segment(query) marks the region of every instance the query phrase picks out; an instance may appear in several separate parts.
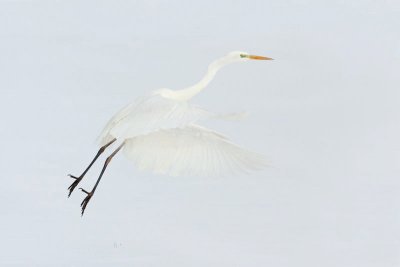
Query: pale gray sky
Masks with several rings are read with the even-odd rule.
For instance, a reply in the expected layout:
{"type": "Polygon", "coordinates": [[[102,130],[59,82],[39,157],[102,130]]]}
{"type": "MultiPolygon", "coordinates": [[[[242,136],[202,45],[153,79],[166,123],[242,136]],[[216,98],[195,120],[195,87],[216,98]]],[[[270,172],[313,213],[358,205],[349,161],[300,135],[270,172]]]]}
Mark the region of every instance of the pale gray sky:
{"type": "MultiPolygon", "coordinates": [[[[0,97],[2,183],[0,208],[3,212],[0,227],[0,266],[7,266],[265,266],[286,267],[400,266],[399,172],[400,168],[399,84],[400,54],[400,3],[394,0],[380,1],[158,1],[0,1],[0,97]],[[242,50],[275,58],[274,62],[251,62],[229,66],[219,72],[212,84],[192,102],[211,110],[222,112],[249,111],[249,119],[239,122],[211,122],[207,125],[231,137],[234,142],[266,155],[274,167],[251,175],[223,178],[173,178],[138,172],[121,153],[110,165],[84,217],[80,217],[80,202],[84,196],[78,190],[67,200],[68,173],[79,174],[97,151],[95,140],[107,120],[120,108],[137,97],[161,87],[179,89],[192,84],[201,78],[210,62],[232,50],[242,50]]],[[[89,174],[82,187],[91,188],[102,165],[103,157],[89,174]]]]}

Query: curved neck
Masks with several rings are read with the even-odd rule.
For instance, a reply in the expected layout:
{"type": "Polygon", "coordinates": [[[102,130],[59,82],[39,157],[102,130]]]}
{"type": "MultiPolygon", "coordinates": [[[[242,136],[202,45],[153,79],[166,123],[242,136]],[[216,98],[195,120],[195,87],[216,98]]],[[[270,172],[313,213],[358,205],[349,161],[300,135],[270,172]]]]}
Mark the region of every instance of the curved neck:
{"type": "Polygon", "coordinates": [[[175,93],[179,94],[180,98],[185,100],[189,100],[190,99],[202,91],[212,80],[217,72],[224,66],[233,62],[228,57],[225,57],[218,59],[210,64],[208,68],[208,70],[206,74],[199,82],[194,85],[184,89],[175,91],[175,93]]]}

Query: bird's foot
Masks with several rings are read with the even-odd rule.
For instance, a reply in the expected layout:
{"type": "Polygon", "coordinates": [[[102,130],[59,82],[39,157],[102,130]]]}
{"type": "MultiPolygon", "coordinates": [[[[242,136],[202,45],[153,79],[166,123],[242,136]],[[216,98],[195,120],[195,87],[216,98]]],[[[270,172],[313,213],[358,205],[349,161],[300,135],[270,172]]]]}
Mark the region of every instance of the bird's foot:
{"type": "Polygon", "coordinates": [[[74,190],[77,185],[79,184],[83,177],[82,176],[78,177],[74,176],[70,174],[68,174],[68,176],[76,180],[68,187],[69,193],[68,192],[68,197],[70,197],[70,196],[74,190]]]}
{"type": "Polygon", "coordinates": [[[83,201],[82,201],[81,205],[82,209],[81,216],[83,216],[85,210],[87,205],[89,202],[94,193],[94,191],[89,192],[82,188],[78,188],[83,192],[87,194],[87,195],[83,201]]]}

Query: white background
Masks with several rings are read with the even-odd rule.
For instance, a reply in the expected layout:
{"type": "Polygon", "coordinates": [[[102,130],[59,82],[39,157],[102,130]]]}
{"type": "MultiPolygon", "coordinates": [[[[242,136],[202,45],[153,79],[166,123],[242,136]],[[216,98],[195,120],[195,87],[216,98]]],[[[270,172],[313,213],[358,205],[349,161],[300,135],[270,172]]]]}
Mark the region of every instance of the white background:
{"type": "MultiPolygon", "coordinates": [[[[400,56],[400,3],[394,0],[378,1],[288,1],[26,1],[0,0],[0,119],[1,123],[0,266],[275,266],[325,266],[400,266],[399,172],[400,168],[399,84],[400,56]],[[201,79],[209,62],[233,50],[242,50],[275,58],[272,62],[250,62],[229,66],[220,71],[210,86],[192,101],[208,109],[220,112],[249,111],[249,119],[239,122],[211,122],[206,125],[230,136],[234,142],[266,155],[273,167],[247,176],[212,178],[165,177],[139,172],[121,155],[115,157],[81,219],[79,205],[84,195],[78,190],[67,200],[68,173],[79,175],[97,151],[96,137],[108,119],[120,108],[137,97],[161,87],[181,89],[201,79]]],[[[87,189],[92,187],[103,163],[102,157],[81,185],[87,189]]]]}

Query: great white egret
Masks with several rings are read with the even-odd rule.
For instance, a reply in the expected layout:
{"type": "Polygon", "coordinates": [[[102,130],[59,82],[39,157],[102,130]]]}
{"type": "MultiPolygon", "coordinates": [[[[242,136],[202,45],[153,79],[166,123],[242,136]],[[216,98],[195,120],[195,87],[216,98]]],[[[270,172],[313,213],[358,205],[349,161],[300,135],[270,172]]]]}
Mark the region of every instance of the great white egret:
{"type": "Polygon", "coordinates": [[[257,154],[246,150],[232,143],[224,136],[216,132],[197,125],[197,121],[215,116],[213,113],[188,103],[188,101],[204,89],[222,67],[235,62],[241,62],[249,60],[272,60],[272,58],[253,55],[243,52],[235,51],[211,63],[205,76],[197,84],[181,90],[172,90],[164,88],[155,91],[151,94],[130,104],[114,115],[105,127],[100,136],[100,148],[93,160],[80,176],[68,175],[75,180],[68,188],[68,198],[96,160],[109,146],[117,141],[121,142],[106,160],[99,176],[94,186],[90,192],[80,188],[87,195],[81,203],[82,216],[99,183],[107,166],[118,151],[124,148],[125,155],[141,169],[150,170],[157,173],[173,175],[217,175],[238,170],[244,170],[257,169],[264,165],[263,159],[257,154]]]}

